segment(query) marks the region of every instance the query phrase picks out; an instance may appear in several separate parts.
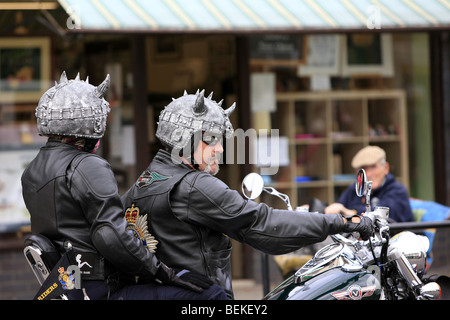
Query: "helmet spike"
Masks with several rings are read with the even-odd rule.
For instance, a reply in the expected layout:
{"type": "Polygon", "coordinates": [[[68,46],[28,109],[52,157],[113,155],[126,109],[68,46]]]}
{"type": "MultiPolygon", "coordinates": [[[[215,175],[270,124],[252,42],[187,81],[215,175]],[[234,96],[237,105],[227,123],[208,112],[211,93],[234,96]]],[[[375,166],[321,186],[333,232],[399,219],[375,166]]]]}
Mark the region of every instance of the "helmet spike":
{"type": "Polygon", "coordinates": [[[85,81],[88,85],[89,83],[89,76],[87,76],[85,81]]]}
{"type": "Polygon", "coordinates": [[[64,83],[68,82],[67,75],[66,77],[66,73],[67,72],[63,71],[60,77],[60,83],[64,83]]]}
{"type": "Polygon", "coordinates": [[[219,107],[221,107],[224,100],[223,98],[222,100],[221,100],[217,103],[219,107]]]}
{"type": "Polygon", "coordinates": [[[74,80],[80,81],[80,74],[78,71],[76,78],[74,80]]]}
{"type": "Polygon", "coordinates": [[[226,116],[228,116],[229,117],[234,110],[236,106],[236,105],[235,101],[229,108],[224,111],[226,116]]]}
{"type": "Polygon", "coordinates": [[[97,87],[96,88],[94,92],[98,98],[103,98],[110,85],[110,76],[108,73],[104,81],[97,87]]]}
{"type": "Polygon", "coordinates": [[[193,109],[194,114],[199,115],[201,115],[205,113],[206,111],[206,107],[204,101],[204,90],[202,90],[197,96],[195,103],[192,109],[193,109]]]}
{"type": "Polygon", "coordinates": [[[184,90],[183,96],[184,96],[188,95],[186,90],[184,90]]]}
{"type": "Polygon", "coordinates": [[[213,95],[213,93],[212,91],[208,97],[206,98],[211,99],[212,99],[213,95]]]}

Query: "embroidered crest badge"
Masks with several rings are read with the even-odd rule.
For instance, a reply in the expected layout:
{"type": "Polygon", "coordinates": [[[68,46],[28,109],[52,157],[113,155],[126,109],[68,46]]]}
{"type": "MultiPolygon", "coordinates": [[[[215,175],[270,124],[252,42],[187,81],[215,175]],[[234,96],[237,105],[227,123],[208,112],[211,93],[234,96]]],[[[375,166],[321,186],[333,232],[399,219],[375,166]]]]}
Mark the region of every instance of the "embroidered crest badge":
{"type": "Polygon", "coordinates": [[[58,279],[62,286],[64,290],[71,290],[75,288],[75,279],[74,275],[64,270],[64,267],[60,267],[58,270],[59,274],[58,279]]]}
{"type": "Polygon", "coordinates": [[[162,175],[156,172],[150,172],[149,170],[145,170],[140,176],[136,182],[136,187],[141,188],[150,185],[154,182],[157,181],[161,181],[169,179],[170,177],[162,175]]]}
{"type": "Polygon", "coordinates": [[[132,203],[132,207],[126,210],[125,217],[128,223],[126,230],[132,230],[135,237],[140,240],[143,245],[148,248],[149,252],[155,253],[158,242],[149,232],[148,229],[147,218],[147,214],[143,215],[143,216],[139,214],[139,208],[134,206],[132,203]]]}

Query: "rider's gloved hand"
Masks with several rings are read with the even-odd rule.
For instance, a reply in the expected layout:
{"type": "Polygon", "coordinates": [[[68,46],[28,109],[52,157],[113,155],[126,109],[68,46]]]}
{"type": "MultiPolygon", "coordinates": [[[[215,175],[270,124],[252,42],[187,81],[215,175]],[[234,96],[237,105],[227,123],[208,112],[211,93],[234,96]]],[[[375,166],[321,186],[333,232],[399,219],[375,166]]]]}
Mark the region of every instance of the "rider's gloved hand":
{"type": "Polygon", "coordinates": [[[344,232],[359,232],[359,233],[363,241],[370,239],[369,238],[373,233],[373,224],[372,220],[368,217],[358,215],[355,215],[351,216],[343,216],[346,221],[344,225],[344,232]]]}
{"type": "Polygon", "coordinates": [[[156,278],[164,284],[177,286],[183,288],[194,291],[199,293],[203,291],[203,288],[195,283],[190,279],[188,279],[185,275],[184,279],[183,279],[177,275],[177,271],[167,266],[161,262],[161,264],[156,274],[156,278]]]}
{"type": "Polygon", "coordinates": [[[212,280],[206,276],[202,274],[184,269],[177,273],[177,276],[183,280],[191,283],[202,288],[203,289],[207,289],[213,285],[214,284],[212,280]]]}

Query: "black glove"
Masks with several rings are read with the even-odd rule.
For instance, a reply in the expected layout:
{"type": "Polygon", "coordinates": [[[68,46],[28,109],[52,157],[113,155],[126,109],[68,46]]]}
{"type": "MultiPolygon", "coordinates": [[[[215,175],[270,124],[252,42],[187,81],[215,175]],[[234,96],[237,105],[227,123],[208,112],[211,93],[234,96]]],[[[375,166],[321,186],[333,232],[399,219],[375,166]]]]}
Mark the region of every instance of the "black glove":
{"type": "Polygon", "coordinates": [[[202,274],[184,269],[177,273],[177,276],[183,280],[191,283],[203,289],[207,289],[212,286],[214,282],[209,278],[206,276],[202,274]]]}
{"type": "Polygon", "coordinates": [[[161,264],[155,276],[160,281],[164,284],[177,286],[186,289],[191,290],[200,294],[204,289],[189,280],[184,280],[177,276],[177,272],[173,269],[167,266],[161,262],[161,264]]]}
{"type": "Polygon", "coordinates": [[[353,215],[354,216],[344,217],[347,221],[344,225],[344,232],[359,232],[362,239],[363,241],[368,240],[373,233],[373,224],[371,219],[365,216],[353,215]]]}

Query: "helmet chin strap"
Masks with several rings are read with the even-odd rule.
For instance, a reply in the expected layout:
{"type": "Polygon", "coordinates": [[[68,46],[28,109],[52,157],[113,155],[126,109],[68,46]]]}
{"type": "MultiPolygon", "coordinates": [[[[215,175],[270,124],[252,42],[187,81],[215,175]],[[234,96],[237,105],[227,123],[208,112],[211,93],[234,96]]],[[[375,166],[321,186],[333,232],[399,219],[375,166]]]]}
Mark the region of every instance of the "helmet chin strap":
{"type": "Polygon", "coordinates": [[[190,145],[190,154],[184,154],[184,149],[179,150],[179,157],[187,164],[192,168],[196,170],[198,170],[199,169],[199,165],[195,162],[194,157],[195,150],[196,150],[199,145],[199,141],[195,139],[195,135],[194,134],[191,138],[190,145]]]}
{"type": "Polygon", "coordinates": [[[184,163],[188,165],[190,167],[195,170],[198,170],[199,169],[199,165],[197,164],[191,164],[191,163],[186,157],[182,156],[180,156],[180,157],[184,163]]]}
{"type": "MultiPolygon", "coordinates": [[[[193,169],[195,170],[199,170],[199,165],[197,164],[191,164],[190,161],[185,158],[186,157],[181,156],[182,161],[193,169]]],[[[219,171],[219,167],[218,166],[216,171],[212,173],[211,170],[211,164],[207,164],[207,166],[203,169],[203,173],[204,172],[211,174],[215,176],[219,171]]]]}

